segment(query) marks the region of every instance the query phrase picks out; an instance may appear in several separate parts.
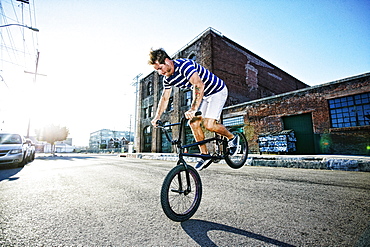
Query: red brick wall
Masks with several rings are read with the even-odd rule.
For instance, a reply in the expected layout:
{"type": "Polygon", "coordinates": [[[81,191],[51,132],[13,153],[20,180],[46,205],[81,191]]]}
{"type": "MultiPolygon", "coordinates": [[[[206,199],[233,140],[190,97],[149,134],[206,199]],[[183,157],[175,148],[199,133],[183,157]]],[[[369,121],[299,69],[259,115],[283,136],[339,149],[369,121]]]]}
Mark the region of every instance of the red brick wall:
{"type": "Polygon", "coordinates": [[[225,81],[228,86],[229,92],[229,97],[227,105],[233,105],[261,98],[295,90],[308,87],[307,85],[251,52],[225,37],[210,32],[209,36],[212,36],[212,46],[213,72],[218,76],[225,81]]]}
{"type": "Polygon", "coordinates": [[[345,128],[331,128],[328,104],[328,99],[342,97],[366,92],[370,92],[370,76],[366,75],[346,80],[314,87],[299,91],[280,95],[244,104],[237,107],[229,107],[224,110],[223,114],[224,118],[240,115],[244,115],[246,125],[244,129],[248,139],[250,150],[258,154],[258,135],[262,133],[280,131],[284,129],[282,117],[308,113],[312,114],[313,130],[315,135],[316,145],[316,149],[318,153],[348,154],[369,154],[368,145],[370,148],[370,126],[366,126],[345,128]]]}
{"type": "MultiPolygon", "coordinates": [[[[357,94],[363,92],[370,91],[369,85],[369,76],[361,79],[345,80],[339,83],[327,84],[298,92],[292,91],[309,87],[307,85],[248,50],[227,38],[216,33],[211,30],[205,33],[188,45],[177,54],[176,58],[183,57],[187,58],[194,53],[199,63],[225,81],[229,90],[229,96],[226,106],[231,106],[224,110],[224,118],[240,115],[244,116],[246,126],[243,130],[248,137],[250,148],[253,152],[258,152],[258,135],[262,133],[278,131],[285,129],[281,117],[306,113],[312,114],[313,128],[317,142],[323,144],[317,149],[327,153],[364,153],[363,148],[366,142],[370,145],[369,126],[357,128],[336,129],[330,128],[330,119],[327,102],[331,98],[340,97],[346,94],[357,94]],[[274,97],[267,96],[280,95],[274,97]],[[293,92],[282,95],[287,92],[293,92]],[[266,99],[258,100],[267,97],[266,99]]],[[[142,119],[142,109],[153,103],[155,112],[160,95],[160,80],[158,74],[153,72],[140,81],[140,88],[139,98],[136,149],[141,152],[143,146],[142,137],[143,128],[150,125],[150,119],[142,119]],[[150,79],[154,82],[154,97],[145,97],[144,89],[150,79]]],[[[182,93],[178,90],[174,90],[174,110],[163,115],[163,121],[178,122],[185,108],[180,105],[182,93]]],[[[161,144],[160,131],[153,129],[153,141],[152,152],[161,152],[161,144]]],[[[177,135],[176,130],[173,135],[177,135]]]]}

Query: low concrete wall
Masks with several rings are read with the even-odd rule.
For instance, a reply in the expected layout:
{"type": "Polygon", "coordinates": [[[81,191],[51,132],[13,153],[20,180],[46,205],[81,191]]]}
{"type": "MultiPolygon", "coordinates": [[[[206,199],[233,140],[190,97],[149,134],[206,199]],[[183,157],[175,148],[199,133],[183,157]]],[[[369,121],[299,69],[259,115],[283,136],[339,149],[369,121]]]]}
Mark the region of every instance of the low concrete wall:
{"type": "Polygon", "coordinates": [[[250,163],[255,166],[260,166],[283,167],[294,168],[317,169],[341,170],[352,171],[359,171],[370,172],[370,158],[365,159],[363,158],[341,157],[283,157],[279,157],[251,157],[252,161],[250,163]]]}
{"type": "MultiPolygon", "coordinates": [[[[355,171],[370,172],[370,157],[364,156],[326,155],[263,155],[249,154],[246,165],[255,166],[283,167],[292,168],[317,169],[336,170],[355,171]]],[[[176,162],[178,158],[177,154],[163,153],[132,153],[128,154],[122,154],[121,157],[127,157],[145,159],[167,160],[176,162]]],[[[185,157],[186,162],[196,162],[198,158],[189,157],[185,157]]],[[[226,163],[223,160],[219,163],[226,163]]]]}

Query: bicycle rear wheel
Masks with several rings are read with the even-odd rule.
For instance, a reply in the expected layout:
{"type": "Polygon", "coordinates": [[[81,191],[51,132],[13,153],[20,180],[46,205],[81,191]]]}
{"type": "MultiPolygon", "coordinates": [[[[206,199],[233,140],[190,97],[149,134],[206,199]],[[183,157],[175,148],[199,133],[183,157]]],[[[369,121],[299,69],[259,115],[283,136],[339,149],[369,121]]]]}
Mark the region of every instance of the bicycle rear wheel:
{"type": "Polygon", "coordinates": [[[240,133],[241,132],[233,131],[235,132],[231,132],[238,138],[238,144],[236,152],[232,155],[227,151],[225,156],[225,160],[228,165],[232,168],[237,169],[242,167],[245,163],[247,159],[248,155],[248,144],[244,134],[240,133]]]}
{"type": "Polygon", "coordinates": [[[165,178],[162,186],[161,193],[161,202],[162,208],[167,217],[174,221],[180,222],[185,221],[192,217],[195,213],[199,207],[202,195],[202,186],[200,177],[197,171],[191,166],[178,165],[171,170],[165,178]]]}

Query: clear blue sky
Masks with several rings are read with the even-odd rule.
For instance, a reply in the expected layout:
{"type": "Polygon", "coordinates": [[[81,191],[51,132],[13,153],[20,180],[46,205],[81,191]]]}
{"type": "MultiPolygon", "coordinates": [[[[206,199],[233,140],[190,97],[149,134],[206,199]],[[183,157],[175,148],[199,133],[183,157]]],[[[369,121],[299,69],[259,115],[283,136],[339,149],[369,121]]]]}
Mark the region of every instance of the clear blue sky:
{"type": "Polygon", "coordinates": [[[36,114],[35,127],[49,121],[69,127],[75,145],[87,145],[90,132],[105,128],[120,130],[129,130],[129,119],[134,113],[134,88],[130,85],[137,74],[142,73],[146,75],[152,71],[147,64],[147,54],[151,48],[164,47],[169,54],[173,54],[207,28],[211,27],[300,80],[310,85],[316,85],[368,72],[370,71],[370,1],[360,0],[253,0],[216,0],[212,1],[184,0],[173,1],[161,0],[139,0],[135,1],[113,0],[100,1],[90,0],[51,0],[45,1],[35,0],[36,27],[40,29],[38,36],[38,50],[40,51],[39,72],[48,76],[38,78],[36,88],[42,98],[43,111],[36,114]]]}

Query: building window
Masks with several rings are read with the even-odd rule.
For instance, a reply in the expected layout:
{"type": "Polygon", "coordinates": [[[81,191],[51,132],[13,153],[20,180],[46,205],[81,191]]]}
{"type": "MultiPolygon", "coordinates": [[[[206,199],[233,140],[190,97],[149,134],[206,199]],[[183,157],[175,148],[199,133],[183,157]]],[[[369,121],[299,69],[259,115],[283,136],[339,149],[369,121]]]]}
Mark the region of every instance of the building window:
{"type": "Polygon", "coordinates": [[[143,111],[143,116],[144,114],[143,118],[145,119],[148,118],[148,108],[144,108],[143,111]]]}
{"type": "Polygon", "coordinates": [[[223,125],[226,126],[233,126],[244,125],[244,117],[242,116],[238,116],[236,117],[223,119],[223,125]]]}
{"type": "Polygon", "coordinates": [[[166,111],[168,112],[173,110],[174,108],[174,106],[173,97],[170,97],[166,111]]]}
{"type": "Polygon", "coordinates": [[[153,110],[153,106],[149,106],[148,111],[148,117],[150,118],[154,116],[153,110]]]}
{"type": "Polygon", "coordinates": [[[331,120],[331,128],[336,128],[370,125],[370,93],[365,93],[349,96],[333,99],[328,100],[331,120]]]}
{"type": "Polygon", "coordinates": [[[191,106],[192,100],[192,91],[190,90],[186,91],[185,91],[183,95],[183,102],[182,106],[191,106]]]}
{"type": "Polygon", "coordinates": [[[144,128],[143,137],[144,135],[144,150],[142,151],[147,152],[151,152],[152,139],[151,126],[148,126],[144,128]]]}
{"type": "MultiPolygon", "coordinates": [[[[165,131],[161,131],[162,135],[161,134],[162,142],[162,146],[161,146],[163,154],[164,153],[171,153],[172,151],[172,144],[167,138],[164,132],[165,131]]],[[[172,132],[171,127],[166,127],[168,135],[172,140],[172,132]]],[[[164,125],[166,125],[170,124],[170,122],[165,122],[164,125]]]]}
{"type": "Polygon", "coordinates": [[[153,88],[153,84],[154,83],[150,82],[147,84],[147,96],[153,95],[154,89],[153,88]]]}
{"type": "Polygon", "coordinates": [[[189,57],[189,59],[194,60],[192,61],[196,61],[196,55],[195,54],[191,54],[189,57]]]}
{"type": "Polygon", "coordinates": [[[149,107],[143,109],[143,117],[144,119],[153,117],[154,115],[154,110],[153,106],[149,106],[149,107]]]}

